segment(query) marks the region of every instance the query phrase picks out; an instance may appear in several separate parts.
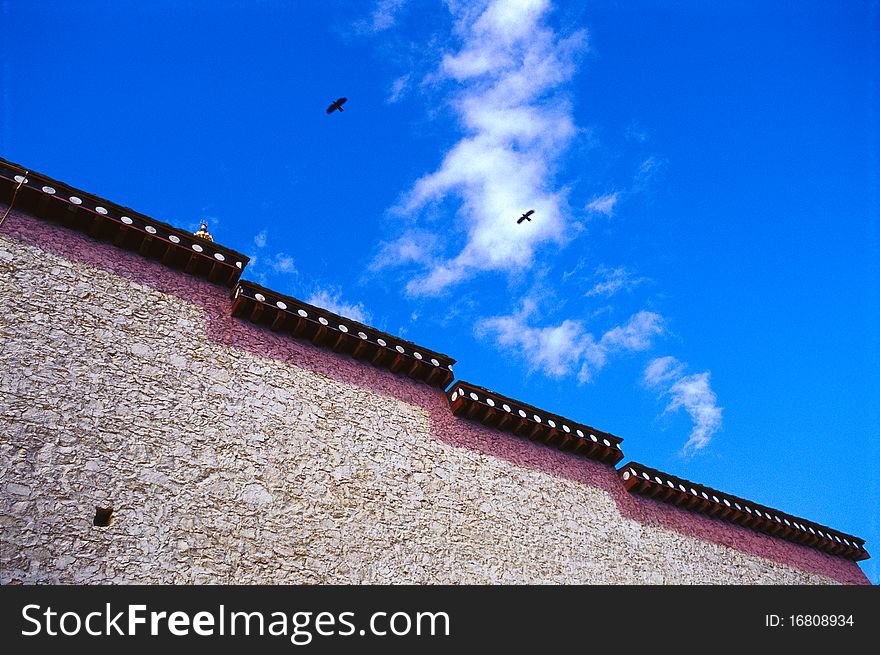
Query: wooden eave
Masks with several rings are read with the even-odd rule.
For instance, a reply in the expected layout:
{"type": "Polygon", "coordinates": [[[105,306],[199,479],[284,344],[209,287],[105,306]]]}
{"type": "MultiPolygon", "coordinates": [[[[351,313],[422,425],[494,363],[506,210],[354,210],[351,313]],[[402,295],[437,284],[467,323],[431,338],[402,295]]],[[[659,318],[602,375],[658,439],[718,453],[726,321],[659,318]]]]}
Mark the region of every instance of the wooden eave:
{"type": "Polygon", "coordinates": [[[611,465],[616,464],[623,456],[620,445],[623,439],[614,435],[551,413],[464,381],[457,381],[446,393],[453,415],[476,421],[493,428],[525,437],[611,465]]]}
{"type": "Polygon", "coordinates": [[[445,388],[454,378],[452,367],[456,360],[442,354],[292,297],[271,290],[249,281],[243,280],[234,288],[232,312],[233,316],[266,326],[276,331],[288,333],[297,338],[309,341],[316,345],[366,361],[379,368],[384,368],[426,383],[434,387],[445,388]]]}
{"type": "Polygon", "coordinates": [[[799,517],[729,494],[658,471],[635,462],[629,462],[620,468],[618,472],[628,492],[650,497],[672,505],[744,527],[856,561],[866,559],[870,556],[864,547],[864,540],[799,517]]]}
{"type": "Polygon", "coordinates": [[[190,233],[33,171],[27,172],[16,164],[0,159],[0,201],[9,204],[15,198],[13,208],[87,234],[94,238],[133,251],[171,267],[228,287],[235,284],[249,260],[247,256],[208,240],[197,237],[190,233]]]}

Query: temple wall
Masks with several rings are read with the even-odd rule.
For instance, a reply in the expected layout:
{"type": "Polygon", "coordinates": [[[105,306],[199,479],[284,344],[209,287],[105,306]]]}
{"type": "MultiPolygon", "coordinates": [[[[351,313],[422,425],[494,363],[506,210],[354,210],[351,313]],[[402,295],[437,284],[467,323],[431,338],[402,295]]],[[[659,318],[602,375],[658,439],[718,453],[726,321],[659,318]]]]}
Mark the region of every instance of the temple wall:
{"type": "Polygon", "coordinates": [[[0,231],[0,583],[636,583],[865,583],[865,576],[854,562],[626,493],[612,467],[453,417],[440,390],[231,317],[229,291],[50,223],[12,212],[0,231]],[[92,526],[96,506],[114,507],[114,519],[107,528],[92,526]]]}

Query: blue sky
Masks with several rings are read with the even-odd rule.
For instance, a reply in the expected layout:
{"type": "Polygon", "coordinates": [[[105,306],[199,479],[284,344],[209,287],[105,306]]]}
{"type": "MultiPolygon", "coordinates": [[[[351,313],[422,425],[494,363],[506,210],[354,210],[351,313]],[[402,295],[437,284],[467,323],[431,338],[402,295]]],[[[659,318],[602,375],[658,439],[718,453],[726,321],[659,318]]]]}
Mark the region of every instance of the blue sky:
{"type": "MultiPolygon", "coordinates": [[[[626,458],[856,534],[880,558],[878,466],[880,462],[880,314],[878,262],[877,2],[582,2],[526,0],[501,4],[402,0],[298,2],[66,2],[3,0],[0,4],[0,156],[174,224],[194,229],[204,217],[218,242],[254,257],[244,276],[458,358],[457,377],[621,435],[626,458]],[[339,96],[349,97],[343,113],[325,115],[326,105],[339,96]],[[532,222],[516,225],[520,212],[535,208],[532,222]]],[[[880,574],[874,558],[861,565],[875,584],[880,574]]]]}

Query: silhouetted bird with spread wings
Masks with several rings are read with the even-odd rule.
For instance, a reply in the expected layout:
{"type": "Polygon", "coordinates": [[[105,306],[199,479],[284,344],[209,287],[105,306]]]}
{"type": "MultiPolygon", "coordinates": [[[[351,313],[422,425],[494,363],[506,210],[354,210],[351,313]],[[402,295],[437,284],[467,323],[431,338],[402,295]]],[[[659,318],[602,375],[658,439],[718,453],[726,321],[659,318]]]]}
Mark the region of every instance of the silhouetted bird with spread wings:
{"type": "Polygon", "coordinates": [[[331,114],[335,111],[343,112],[342,105],[347,101],[347,97],[341,97],[332,103],[326,110],[326,114],[331,114]]]}
{"type": "Polygon", "coordinates": [[[526,212],[517,220],[517,224],[521,224],[524,220],[528,221],[532,221],[531,220],[530,216],[534,213],[533,209],[526,212]]]}

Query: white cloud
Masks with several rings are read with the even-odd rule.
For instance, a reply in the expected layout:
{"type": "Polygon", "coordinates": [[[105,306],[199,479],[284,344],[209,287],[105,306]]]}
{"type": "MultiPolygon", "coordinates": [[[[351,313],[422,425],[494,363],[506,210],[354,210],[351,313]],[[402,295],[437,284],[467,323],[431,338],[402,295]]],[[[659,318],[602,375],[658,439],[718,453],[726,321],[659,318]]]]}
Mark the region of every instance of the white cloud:
{"type": "Polygon", "coordinates": [[[685,366],[675,358],[671,356],[666,356],[653,359],[646,367],[643,378],[645,383],[650,387],[656,387],[681,376],[685,368],[685,366]]]}
{"type": "Polygon", "coordinates": [[[400,11],[406,3],[406,0],[378,0],[369,18],[365,20],[358,20],[355,24],[355,28],[361,32],[376,33],[384,31],[394,26],[400,11]]]}
{"type": "Polygon", "coordinates": [[[597,269],[595,277],[599,280],[584,294],[588,297],[601,296],[610,297],[618,292],[622,290],[630,290],[644,281],[644,278],[634,278],[624,267],[618,267],[612,269],[602,266],[597,269]]]}
{"type": "Polygon", "coordinates": [[[579,321],[566,320],[556,327],[532,327],[528,325],[528,319],[536,310],[536,304],[528,299],[523,302],[522,309],[515,314],[484,319],[477,324],[477,333],[483,335],[494,332],[497,345],[506,348],[510,348],[528,360],[531,370],[539,370],[551,377],[561,377],[572,371],[579,361],[585,347],[585,339],[590,338],[579,321]]]}
{"type": "Polygon", "coordinates": [[[603,214],[610,217],[613,213],[615,207],[618,201],[619,195],[617,191],[612,193],[603,195],[596,197],[590,202],[587,204],[586,208],[590,211],[603,214]]]}
{"type": "Polygon", "coordinates": [[[392,84],[389,95],[385,102],[393,104],[400,100],[406,92],[408,87],[411,76],[410,74],[405,74],[395,79],[392,84]]]}
{"type": "Polygon", "coordinates": [[[264,229],[254,236],[254,243],[257,249],[261,249],[265,247],[267,242],[267,231],[264,229]]]}
{"type": "Polygon", "coordinates": [[[640,165],[638,171],[639,174],[646,175],[652,173],[661,163],[656,157],[652,156],[644,160],[640,165]]]}
{"type": "Polygon", "coordinates": [[[369,322],[370,316],[361,302],[355,304],[346,302],[342,300],[340,292],[333,290],[321,289],[311,295],[306,301],[307,303],[321,307],[339,315],[364,323],[369,322]]]}
{"type": "Polygon", "coordinates": [[[665,159],[654,156],[650,156],[643,161],[639,166],[635,175],[632,190],[635,193],[644,192],[650,185],[651,181],[663,171],[667,163],[665,159]]]}
{"type": "Polygon", "coordinates": [[[440,293],[448,287],[466,278],[467,276],[467,270],[463,267],[452,264],[444,263],[436,265],[426,276],[411,280],[407,284],[406,289],[409,294],[418,296],[423,295],[435,295],[440,293]]]}
{"type": "Polygon", "coordinates": [[[688,412],[694,423],[694,427],[687,442],[683,448],[684,453],[699,451],[708,445],[714,433],[720,429],[722,421],[722,408],[717,406],[717,398],[709,383],[710,372],[705,372],[684,377],[678,380],[669,390],[672,398],[667,410],[672,411],[682,407],[688,412]]]}
{"type": "Polygon", "coordinates": [[[467,134],[451,147],[437,170],[418,179],[394,209],[405,215],[415,215],[431,203],[456,198],[460,203],[459,216],[467,241],[456,255],[427,262],[424,274],[410,282],[407,289],[413,295],[435,295],[483,270],[518,271],[531,266],[537,247],[567,240],[566,193],[553,188],[553,174],[561,155],[577,132],[568,100],[560,94],[560,86],[574,74],[574,55],[585,48],[585,32],[563,37],[545,25],[550,3],[545,0],[492,0],[482,12],[460,6],[456,30],[462,41],[460,50],[444,55],[436,79],[456,81],[461,87],[452,104],[467,134]],[[516,225],[516,218],[527,209],[536,210],[532,221],[516,225]]]}
{"type": "Polygon", "coordinates": [[[580,382],[589,382],[593,380],[595,374],[604,367],[610,355],[622,352],[639,352],[649,349],[653,344],[653,338],[664,333],[663,317],[655,312],[641,311],[631,316],[625,325],[615,327],[604,333],[598,343],[590,344],[585,353],[584,361],[578,374],[580,382]]]}
{"type": "Polygon", "coordinates": [[[292,257],[282,252],[280,252],[275,254],[274,258],[271,260],[270,264],[271,268],[277,272],[290,273],[297,271],[292,257]]]}
{"type": "Polygon", "coordinates": [[[592,381],[596,373],[605,367],[612,355],[628,351],[640,351],[651,347],[653,337],[663,332],[662,317],[656,313],[643,311],[632,316],[626,324],[609,330],[598,340],[586,330],[581,321],[566,319],[556,326],[536,327],[529,325],[529,319],[538,311],[535,301],[527,299],[523,302],[521,310],[511,315],[491,317],[478,322],[476,330],[479,336],[494,335],[497,346],[512,351],[525,359],[532,371],[538,370],[549,377],[559,378],[577,371],[579,380],[584,383],[592,381]]]}
{"type": "Polygon", "coordinates": [[[657,312],[641,311],[631,317],[625,325],[615,327],[604,334],[600,343],[607,350],[618,350],[641,351],[648,349],[652,343],[652,337],[663,333],[662,318],[657,312]]]}
{"type": "Polygon", "coordinates": [[[708,446],[713,436],[722,426],[722,408],[717,406],[717,395],[712,391],[709,380],[710,375],[709,371],[690,375],[683,375],[686,366],[673,357],[668,356],[651,360],[644,372],[643,381],[649,388],[663,388],[662,393],[671,397],[664,413],[673,412],[683,408],[690,416],[693,423],[693,427],[688,440],[682,448],[682,454],[694,454],[708,446]]]}
{"type": "Polygon", "coordinates": [[[412,231],[393,241],[380,244],[379,251],[370,264],[369,269],[373,271],[414,263],[426,263],[432,260],[436,244],[436,236],[423,231],[412,231]]]}
{"type": "Polygon", "coordinates": [[[580,273],[588,264],[588,259],[580,259],[572,270],[563,272],[562,278],[563,282],[567,281],[571,277],[580,273]]]}

